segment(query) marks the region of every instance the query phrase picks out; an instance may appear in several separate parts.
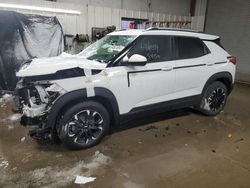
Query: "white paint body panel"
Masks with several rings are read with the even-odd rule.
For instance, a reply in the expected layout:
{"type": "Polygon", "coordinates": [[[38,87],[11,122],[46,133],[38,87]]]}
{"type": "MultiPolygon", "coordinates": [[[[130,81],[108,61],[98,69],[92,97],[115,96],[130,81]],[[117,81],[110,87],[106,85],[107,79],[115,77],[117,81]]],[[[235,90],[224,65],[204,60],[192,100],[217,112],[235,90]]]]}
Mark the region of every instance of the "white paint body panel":
{"type": "MultiPolygon", "coordinates": [[[[155,63],[149,63],[144,66],[119,66],[106,68],[106,64],[100,63],[95,61],[91,61],[77,55],[73,56],[69,55],[63,55],[58,57],[50,58],[35,59],[29,66],[17,73],[18,77],[30,76],[55,73],[56,71],[66,69],[77,67],[83,68],[84,72],[86,76],[82,77],[77,77],[50,81],[58,85],[68,92],[79,89],[86,88],[88,97],[95,96],[94,87],[100,87],[108,89],[113,93],[117,100],[120,114],[124,114],[129,112],[134,108],[182,98],[201,94],[202,91],[206,82],[213,74],[221,72],[229,72],[232,76],[234,82],[235,72],[235,65],[227,61],[228,53],[213,42],[205,41],[205,43],[211,52],[211,53],[199,58],[161,62],[155,63]],[[205,66],[199,66],[181,69],[176,68],[174,67],[199,65],[201,64],[205,64],[205,66]],[[94,69],[102,70],[99,74],[91,75],[91,70],[94,69]],[[217,62],[227,62],[222,64],[212,64],[217,62]],[[136,73],[136,71],[141,71],[140,73],[136,73]]],[[[123,31],[111,33],[110,35],[168,35],[189,36],[196,37],[207,40],[213,40],[219,38],[216,36],[197,33],[174,31],[148,31],[135,30],[131,31],[123,31]]]]}
{"type": "Polygon", "coordinates": [[[33,59],[31,63],[27,66],[23,67],[18,71],[16,75],[19,77],[34,76],[49,74],[53,74],[60,70],[63,70],[77,67],[85,69],[104,69],[106,66],[106,64],[103,64],[96,61],[91,61],[81,56],[76,55],[72,55],[63,53],[62,55],[56,57],[42,58],[37,58],[33,59]]]}

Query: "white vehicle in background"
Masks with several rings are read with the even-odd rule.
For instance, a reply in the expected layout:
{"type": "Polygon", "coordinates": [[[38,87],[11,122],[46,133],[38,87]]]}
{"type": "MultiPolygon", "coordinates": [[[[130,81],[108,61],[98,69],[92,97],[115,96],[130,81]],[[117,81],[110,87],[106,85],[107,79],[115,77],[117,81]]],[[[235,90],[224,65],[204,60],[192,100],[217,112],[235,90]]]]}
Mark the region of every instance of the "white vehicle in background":
{"type": "Polygon", "coordinates": [[[218,36],[182,30],[151,28],[147,30],[129,30],[113,32],[93,44],[77,55],[63,54],[57,57],[34,59],[22,66],[16,75],[20,78],[16,90],[16,100],[22,114],[21,125],[33,125],[29,135],[40,140],[46,138],[58,139],[70,149],[82,149],[96,145],[108,133],[110,126],[117,124],[124,118],[133,114],[160,111],[172,110],[177,108],[192,107],[209,116],[216,115],[224,108],[227,97],[231,91],[234,83],[236,58],[232,56],[221,47],[218,36]]]}

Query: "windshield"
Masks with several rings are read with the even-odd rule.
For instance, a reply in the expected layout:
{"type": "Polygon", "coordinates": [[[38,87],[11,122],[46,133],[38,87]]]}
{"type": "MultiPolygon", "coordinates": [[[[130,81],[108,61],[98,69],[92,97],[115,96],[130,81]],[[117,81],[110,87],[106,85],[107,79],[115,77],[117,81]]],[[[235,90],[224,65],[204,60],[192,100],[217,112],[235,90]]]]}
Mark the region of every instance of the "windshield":
{"type": "Polygon", "coordinates": [[[106,63],[113,59],[116,55],[120,52],[130,43],[131,43],[136,36],[128,35],[127,36],[123,35],[108,35],[103,38],[97,41],[88,47],[79,54],[81,56],[83,56],[90,60],[95,60],[97,61],[106,63]]]}

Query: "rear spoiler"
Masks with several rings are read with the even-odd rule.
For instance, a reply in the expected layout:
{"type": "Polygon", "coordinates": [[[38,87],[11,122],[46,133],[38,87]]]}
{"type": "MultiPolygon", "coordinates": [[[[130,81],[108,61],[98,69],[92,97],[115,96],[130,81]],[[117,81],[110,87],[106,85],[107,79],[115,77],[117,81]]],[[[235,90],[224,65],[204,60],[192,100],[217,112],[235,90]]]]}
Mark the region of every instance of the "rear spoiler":
{"type": "Polygon", "coordinates": [[[203,39],[201,40],[205,41],[213,42],[222,48],[225,49],[223,45],[222,46],[220,37],[217,38],[212,40],[203,39]]]}

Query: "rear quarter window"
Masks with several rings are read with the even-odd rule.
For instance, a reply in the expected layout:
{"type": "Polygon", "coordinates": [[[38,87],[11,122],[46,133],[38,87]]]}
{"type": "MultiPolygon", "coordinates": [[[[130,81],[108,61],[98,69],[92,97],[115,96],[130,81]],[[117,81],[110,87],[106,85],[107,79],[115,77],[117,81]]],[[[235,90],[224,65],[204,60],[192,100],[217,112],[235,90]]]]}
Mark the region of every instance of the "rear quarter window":
{"type": "Polygon", "coordinates": [[[211,52],[209,50],[206,46],[199,38],[187,37],[175,37],[175,43],[176,57],[177,55],[176,59],[182,59],[197,58],[205,55],[211,52]]]}

